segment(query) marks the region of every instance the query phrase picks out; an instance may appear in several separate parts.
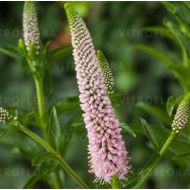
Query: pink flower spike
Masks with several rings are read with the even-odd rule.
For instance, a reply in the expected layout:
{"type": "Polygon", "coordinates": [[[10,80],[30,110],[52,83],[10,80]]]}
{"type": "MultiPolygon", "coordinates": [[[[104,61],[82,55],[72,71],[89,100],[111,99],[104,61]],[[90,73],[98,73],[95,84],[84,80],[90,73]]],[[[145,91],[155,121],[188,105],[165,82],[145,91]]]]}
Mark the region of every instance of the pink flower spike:
{"type": "Polygon", "coordinates": [[[90,171],[96,175],[96,180],[94,181],[106,182],[110,183],[113,175],[117,175],[120,180],[125,179],[127,174],[130,170],[130,167],[128,163],[128,154],[126,150],[125,145],[122,139],[119,126],[119,121],[117,120],[109,98],[107,94],[107,89],[104,81],[104,77],[97,58],[95,49],[89,32],[85,24],[78,14],[67,4],[65,6],[71,32],[73,51],[77,81],[80,94],[79,98],[81,103],[81,108],[84,112],[83,116],[88,135],[89,143],[88,147],[89,155],[89,161],[90,171]]]}

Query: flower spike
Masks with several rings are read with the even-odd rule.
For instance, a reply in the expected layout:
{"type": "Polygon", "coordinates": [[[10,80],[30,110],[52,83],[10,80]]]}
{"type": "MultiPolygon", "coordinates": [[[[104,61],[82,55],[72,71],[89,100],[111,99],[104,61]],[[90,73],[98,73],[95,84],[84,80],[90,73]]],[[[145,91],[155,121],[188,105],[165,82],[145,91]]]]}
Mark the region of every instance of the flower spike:
{"type": "Polygon", "coordinates": [[[38,21],[36,9],[36,2],[34,1],[25,1],[23,13],[23,32],[24,40],[27,50],[29,51],[32,44],[34,46],[37,52],[37,54],[40,47],[40,34],[38,26],[38,21]]]}
{"type": "Polygon", "coordinates": [[[127,174],[130,170],[130,166],[128,164],[128,154],[126,150],[125,145],[122,139],[120,125],[119,121],[117,120],[110,100],[107,94],[107,90],[104,79],[104,76],[99,64],[95,49],[92,40],[91,36],[84,22],[77,12],[75,12],[71,6],[67,3],[65,6],[71,32],[73,51],[74,60],[75,64],[76,76],[80,94],[79,99],[80,99],[81,107],[84,113],[83,116],[88,135],[89,143],[88,147],[89,155],[89,163],[90,171],[96,175],[96,180],[110,183],[113,175],[117,175],[120,180],[125,179],[127,174]]]}

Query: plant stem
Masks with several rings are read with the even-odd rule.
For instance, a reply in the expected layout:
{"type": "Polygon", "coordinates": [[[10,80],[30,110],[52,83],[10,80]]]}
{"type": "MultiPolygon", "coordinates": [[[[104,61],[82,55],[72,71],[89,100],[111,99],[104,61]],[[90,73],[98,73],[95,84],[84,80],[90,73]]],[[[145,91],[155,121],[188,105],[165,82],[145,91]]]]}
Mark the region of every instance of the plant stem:
{"type": "Polygon", "coordinates": [[[55,155],[55,159],[57,159],[62,167],[74,180],[81,188],[88,189],[89,187],[83,181],[73,170],[66,162],[60,154],[55,150],[45,141],[37,135],[30,130],[25,127],[17,121],[12,121],[11,124],[28,136],[30,137],[37,142],[49,152],[55,155]]]}
{"type": "Polygon", "coordinates": [[[46,125],[45,116],[44,103],[44,99],[43,86],[42,79],[36,75],[33,77],[35,84],[37,97],[37,101],[39,114],[40,125],[44,138],[44,139],[48,140],[48,135],[46,125]]]}
{"type": "MultiPolygon", "coordinates": [[[[73,178],[79,185],[82,188],[88,188],[88,187],[81,179],[72,169],[65,161],[58,152],[55,151],[46,141],[48,141],[48,135],[45,118],[44,102],[44,98],[43,87],[42,79],[36,75],[32,78],[34,78],[35,86],[36,87],[37,99],[39,113],[40,125],[45,141],[38,136],[36,134],[29,130],[23,127],[20,128],[20,130],[32,138],[42,145],[47,151],[52,153],[55,154],[55,158],[59,161],[61,166],[65,169],[66,172],[70,174],[73,178]]],[[[56,176],[57,178],[57,175],[56,176]]]]}
{"type": "Polygon", "coordinates": [[[148,180],[151,175],[159,162],[162,157],[168,148],[175,136],[175,133],[172,131],[171,133],[162,147],[159,153],[159,157],[156,159],[152,165],[148,170],[142,177],[142,178],[139,183],[134,187],[136,188],[142,188],[147,180],[148,180]]]}
{"type": "Polygon", "coordinates": [[[165,143],[160,151],[159,155],[160,153],[160,157],[164,155],[162,154],[164,154],[171,143],[175,136],[175,133],[172,131],[165,143]]]}
{"type": "Polygon", "coordinates": [[[63,185],[62,180],[59,172],[60,171],[56,171],[55,174],[57,182],[58,189],[64,188],[62,187],[63,185]]]}
{"type": "MultiPolygon", "coordinates": [[[[40,127],[44,138],[47,142],[49,141],[49,137],[47,128],[46,119],[45,111],[44,100],[43,81],[43,77],[41,77],[41,76],[37,74],[33,76],[35,84],[36,89],[37,101],[38,105],[39,117],[40,127]]],[[[59,177],[55,172],[55,178],[57,178],[57,182],[59,182],[58,176],[59,177]]],[[[59,183],[58,185],[60,185],[59,183]]]]}
{"type": "Polygon", "coordinates": [[[122,186],[121,185],[120,181],[116,175],[113,175],[112,177],[112,181],[111,185],[112,189],[121,189],[122,186]]]}
{"type": "Polygon", "coordinates": [[[72,176],[76,183],[77,181],[78,185],[80,185],[80,187],[85,189],[89,189],[89,188],[82,180],[74,171],[74,170],[71,169],[71,168],[65,161],[61,156],[60,154],[56,157],[58,161],[59,159],[60,164],[65,170],[66,172],[67,170],[67,174],[68,173],[72,176]]]}

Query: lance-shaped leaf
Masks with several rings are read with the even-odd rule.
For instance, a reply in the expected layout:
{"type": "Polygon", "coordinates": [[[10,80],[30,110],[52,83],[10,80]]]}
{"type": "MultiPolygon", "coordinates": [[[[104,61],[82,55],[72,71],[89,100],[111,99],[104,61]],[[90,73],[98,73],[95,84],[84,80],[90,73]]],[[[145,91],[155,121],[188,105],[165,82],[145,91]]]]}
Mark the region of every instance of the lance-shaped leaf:
{"type": "Polygon", "coordinates": [[[60,150],[61,138],[61,129],[57,115],[56,109],[54,106],[51,112],[49,127],[49,140],[51,144],[55,149],[59,151],[60,150]]]}

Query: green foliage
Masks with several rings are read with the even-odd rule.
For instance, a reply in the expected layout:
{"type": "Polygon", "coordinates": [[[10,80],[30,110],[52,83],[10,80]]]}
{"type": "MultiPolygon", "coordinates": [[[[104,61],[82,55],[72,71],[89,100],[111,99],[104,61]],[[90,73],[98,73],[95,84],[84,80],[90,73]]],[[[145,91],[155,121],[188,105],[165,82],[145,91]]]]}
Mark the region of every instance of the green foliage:
{"type": "Polygon", "coordinates": [[[58,118],[57,114],[56,109],[54,106],[51,112],[49,124],[49,141],[53,148],[55,148],[55,150],[60,151],[61,147],[61,128],[58,118]]]}
{"type": "Polygon", "coordinates": [[[14,48],[16,47],[11,47],[13,46],[9,47],[0,48],[0,52],[12,58],[17,61],[19,61],[20,58],[17,54],[17,49],[14,48]]]}
{"type": "Polygon", "coordinates": [[[143,119],[140,120],[142,126],[143,126],[144,129],[146,134],[149,139],[150,143],[151,142],[155,149],[156,150],[159,152],[160,148],[158,144],[157,136],[156,135],[153,131],[152,129],[151,131],[151,126],[143,119]]]}
{"type": "Polygon", "coordinates": [[[84,124],[82,120],[82,112],[80,111],[75,111],[73,115],[71,116],[62,129],[61,133],[62,135],[62,151],[61,151],[63,155],[64,155],[68,154],[69,148],[72,143],[73,140],[77,141],[84,132],[84,124]]]}
{"type": "Polygon", "coordinates": [[[54,172],[57,167],[58,163],[53,160],[52,160],[54,155],[53,155],[50,153],[42,153],[42,154],[36,157],[33,161],[33,166],[37,167],[31,176],[28,180],[23,187],[24,188],[32,188],[35,183],[43,178],[46,180],[46,177],[52,172],[54,172]]]}
{"type": "Polygon", "coordinates": [[[1,125],[0,131],[1,139],[0,137],[0,142],[1,144],[10,146],[14,147],[18,149],[19,154],[23,155],[24,157],[30,160],[31,160],[36,156],[34,155],[38,155],[41,151],[42,150],[36,142],[25,136],[21,134],[16,130],[13,128],[9,126],[5,125],[3,128],[1,125]]]}
{"type": "Polygon", "coordinates": [[[136,106],[141,109],[148,114],[161,121],[168,124],[171,121],[167,114],[165,110],[165,107],[158,105],[154,105],[147,103],[141,102],[139,101],[136,106]]]}
{"type": "MultiPolygon", "coordinates": [[[[158,59],[171,71],[178,80],[185,93],[189,91],[189,44],[189,35],[187,31],[189,24],[186,16],[181,16],[184,14],[189,16],[189,10],[188,6],[183,3],[168,2],[164,2],[164,4],[174,17],[176,19],[175,22],[164,18],[164,23],[165,27],[161,26],[153,26],[145,27],[144,30],[149,32],[153,32],[160,35],[170,39],[174,43],[181,49],[181,58],[173,57],[168,51],[168,55],[166,52],[151,47],[147,45],[135,45],[134,47],[145,52],[158,59]]],[[[176,137],[175,139],[168,148],[168,150],[165,154],[167,158],[171,160],[175,160],[180,159],[180,163],[176,163],[179,165],[184,166],[187,160],[179,158],[188,158],[188,151],[187,149],[189,142],[185,140],[188,136],[188,128],[187,131],[176,137]]],[[[167,136],[167,132],[166,128],[160,127],[154,133],[155,129],[143,121],[146,134],[149,138],[149,140],[154,147],[155,148],[163,146],[164,138],[160,142],[161,137],[167,136]]],[[[171,125],[171,121],[163,111],[159,111],[153,107],[155,106],[145,104],[140,102],[141,103],[136,104],[147,113],[155,117],[160,121],[165,121],[166,124],[171,125]]],[[[153,160],[148,163],[147,172],[139,174],[145,177],[135,176],[134,179],[135,181],[132,187],[135,188],[140,188],[144,186],[146,176],[151,175],[152,171],[159,160],[158,154],[153,160]]],[[[177,97],[171,96],[167,101],[166,105],[166,109],[170,117],[171,117],[175,109],[179,104],[183,96],[177,97]]]]}
{"type": "Polygon", "coordinates": [[[51,64],[52,64],[57,61],[58,61],[63,58],[71,54],[72,52],[72,47],[69,45],[65,46],[64,46],[60,48],[58,48],[49,52],[47,56],[48,56],[48,59],[51,64]]]}
{"type": "Polygon", "coordinates": [[[189,24],[188,17],[190,8],[183,2],[181,3],[166,2],[162,4],[164,4],[166,8],[170,11],[173,16],[176,22],[166,19],[165,18],[163,23],[166,27],[154,27],[156,26],[150,27],[145,27],[145,31],[147,31],[154,32],[158,34],[163,35],[171,39],[178,45],[181,50],[181,54],[182,62],[180,58],[177,62],[170,54],[170,56],[167,55],[163,52],[154,48],[144,45],[135,45],[134,47],[139,49],[161,60],[166,65],[179,81],[185,92],[188,92],[190,89],[189,77],[190,67],[190,55],[188,49],[189,51],[190,45],[189,47],[190,37],[188,32],[189,30],[189,24]]]}
{"type": "Polygon", "coordinates": [[[166,104],[166,108],[169,116],[171,117],[174,109],[179,103],[181,99],[181,97],[176,97],[170,96],[172,97],[169,97],[166,104]]]}
{"type": "Polygon", "coordinates": [[[81,16],[85,16],[88,12],[89,8],[91,5],[91,3],[87,2],[69,2],[70,4],[81,16]]]}
{"type": "Polygon", "coordinates": [[[135,138],[136,138],[136,135],[132,128],[125,123],[121,122],[123,123],[120,123],[120,127],[124,130],[122,131],[125,131],[129,134],[135,138]]]}
{"type": "Polygon", "coordinates": [[[64,97],[66,98],[62,98],[58,100],[55,102],[54,103],[55,106],[58,113],[58,114],[62,114],[66,112],[72,111],[78,109],[79,109],[80,105],[79,106],[79,101],[78,97],[64,97]]]}

